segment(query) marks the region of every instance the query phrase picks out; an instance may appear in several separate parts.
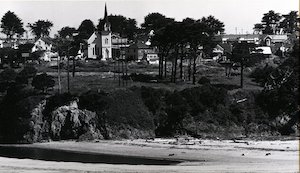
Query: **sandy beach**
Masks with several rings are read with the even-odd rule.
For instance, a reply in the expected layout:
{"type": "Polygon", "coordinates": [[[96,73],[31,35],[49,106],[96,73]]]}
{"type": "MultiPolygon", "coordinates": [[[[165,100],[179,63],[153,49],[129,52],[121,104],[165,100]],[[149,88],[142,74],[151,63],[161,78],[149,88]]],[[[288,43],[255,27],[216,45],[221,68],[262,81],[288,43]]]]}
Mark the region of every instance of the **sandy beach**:
{"type": "Polygon", "coordinates": [[[288,140],[284,141],[280,140],[268,141],[240,140],[211,140],[189,139],[158,139],[150,140],[141,139],[137,140],[129,140],[109,141],[103,140],[92,142],[84,142],[66,141],[42,143],[31,144],[21,146],[35,148],[54,149],[90,153],[114,154],[116,155],[135,156],[151,158],[178,160],[183,161],[176,165],[168,165],[164,166],[158,165],[137,165],[115,164],[105,164],[66,162],[45,161],[39,160],[10,158],[0,157],[0,172],[18,173],[20,172],[25,173],[40,172],[44,173],[69,172],[103,172],[107,173],[124,172],[128,173],[135,172],[150,173],[159,172],[168,173],[175,172],[179,173],[184,172],[189,173],[210,172],[208,173],[241,172],[263,172],[294,173],[299,172],[299,140],[288,140]]]}

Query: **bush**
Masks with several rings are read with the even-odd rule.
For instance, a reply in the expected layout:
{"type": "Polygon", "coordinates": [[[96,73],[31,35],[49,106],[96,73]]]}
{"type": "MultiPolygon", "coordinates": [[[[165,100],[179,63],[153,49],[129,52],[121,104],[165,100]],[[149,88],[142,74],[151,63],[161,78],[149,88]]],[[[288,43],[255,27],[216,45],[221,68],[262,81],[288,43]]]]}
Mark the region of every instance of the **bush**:
{"type": "Polygon", "coordinates": [[[133,81],[144,82],[151,82],[157,80],[158,78],[154,76],[145,74],[138,74],[134,73],[129,76],[133,81]]]}
{"type": "Polygon", "coordinates": [[[0,73],[0,92],[2,92],[6,91],[11,84],[14,83],[17,76],[17,73],[12,69],[6,69],[0,73]]]}
{"type": "Polygon", "coordinates": [[[35,77],[37,72],[37,69],[32,66],[25,66],[23,70],[19,72],[16,78],[16,82],[22,84],[28,84],[28,79],[31,78],[35,77]]]}
{"type": "Polygon", "coordinates": [[[52,118],[50,117],[49,117],[52,111],[59,107],[67,104],[71,101],[75,99],[76,96],[72,95],[68,93],[65,93],[61,94],[56,94],[48,98],[47,99],[45,108],[43,112],[43,116],[44,115],[48,118],[52,118]]]}
{"type": "Polygon", "coordinates": [[[275,69],[274,67],[266,65],[266,66],[262,68],[260,67],[255,68],[255,69],[250,75],[251,78],[254,78],[254,81],[258,83],[262,86],[264,86],[265,82],[266,82],[270,75],[275,69]]]}
{"type": "Polygon", "coordinates": [[[40,90],[45,93],[49,88],[54,87],[55,83],[55,82],[52,76],[48,75],[45,73],[38,75],[33,78],[32,85],[34,88],[40,90]]]}
{"type": "Polygon", "coordinates": [[[153,120],[150,113],[147,108],[144,104],[143,101],[140,96],[136,93],[132,91],[128,90],[117,90],[110,95],[111,99],[111,102],[109,103],[109,107],[107,110],[107,119],[109,124],[114,125],[119,125],[124,124],[129,125],[135,128],[140,129],[150,130],[154,130],[154,127],[153,120]]]}
{"type": "Polygon", "coordinates": [[[4,97],[0,104],[0,136],[3,135],[3,142],[16,142],[24,140],[24,134],[29,131],[30,126],[28,125],[31,120],[30,114],[32,109],[43,97],[38,95],[30,90],[24,88],[19,85],[13,84],[8,88],[7,93],[4,97]]]}
{"type": "Polygon", "coordinates": [[[205,77],[201,77],[198,82],[198,84],[210,84],[210,79],[205,77]]]}
{"type": "Polygon", "coordinates": [[[217,106],[219,104],[225,104],[227,95],[227,91],[226,90],[222,88],[218,88],[208,84],[209,85],[204,85],[200,87],[190,88],[181,91],[181,94],[186,98],[187,102],[191,108],[191,115],[195,116],[199,113],[202,112],[208,108],[213,108],[217,106]]]}

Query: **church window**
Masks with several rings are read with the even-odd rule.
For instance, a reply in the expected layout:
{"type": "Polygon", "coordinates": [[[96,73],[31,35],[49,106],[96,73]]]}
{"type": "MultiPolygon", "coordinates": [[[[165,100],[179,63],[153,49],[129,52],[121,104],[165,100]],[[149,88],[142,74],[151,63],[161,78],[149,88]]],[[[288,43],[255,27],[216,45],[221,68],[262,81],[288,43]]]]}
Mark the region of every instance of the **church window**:
{"type": "Polygon", "coordinates": [[[105,42],[105,44],[108,44],[108,39],[106,37],[105,42]]]}
{"type": "Polygon", "coordinates": [[[95,48],[93,48],[93,55],[95,55],[95,48]]]}

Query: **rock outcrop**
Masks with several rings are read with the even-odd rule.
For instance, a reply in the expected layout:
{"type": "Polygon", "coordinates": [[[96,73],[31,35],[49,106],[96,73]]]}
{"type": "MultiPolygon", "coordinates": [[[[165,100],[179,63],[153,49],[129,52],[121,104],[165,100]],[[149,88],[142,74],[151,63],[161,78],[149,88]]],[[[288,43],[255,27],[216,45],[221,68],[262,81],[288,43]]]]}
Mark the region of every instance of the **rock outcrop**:
{"type": "Polygon", "coordinates": [[[97,116],[95,112],[93,112],[86,110],[82,110],[78,109],[78,100],[73,100],[75,101],[71,101],[68,105],[66,105],[59,107],[53,111],[52,110],[51,117],[52,118],[51,125],[51,131],[50,129],[52,139],[56,140],[65,139],[70,139],[91,140],[96,139],[103,138],[100,132],[97,127],[97,116]]]}

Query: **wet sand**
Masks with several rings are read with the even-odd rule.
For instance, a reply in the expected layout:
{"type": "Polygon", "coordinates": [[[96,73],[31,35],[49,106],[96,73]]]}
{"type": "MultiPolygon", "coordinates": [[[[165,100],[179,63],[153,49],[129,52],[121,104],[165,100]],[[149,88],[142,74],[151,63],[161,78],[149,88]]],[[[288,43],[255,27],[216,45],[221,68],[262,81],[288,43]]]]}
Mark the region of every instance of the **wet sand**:
{"type": "Polygon", "coordinates": [[[238,172],[265,172],[292,173],[299,172],[299,140],[279,141],[281,140],[269,141],[237,140],[221,140],[177,139],[166,139],[144,140],[139,140],[101,141],[89,142],[61,141],[57,142],[39,143],[28,145],[21,145],[27,147],[54,149],[77,151],[89,153],[94,153],[111,154],[152,158],[181,160],[182,163],[175,165],[129,165],[77,163],[73,162],[60,162],[10,158],[0,157],[0,172],[20,172],[25,173],[40,172],[44,173],[57,172],[122,172],[134,172],[149,173],[160,172],[164,173],[175,172],[179,173],[183,172],[192,173],[207,172],[211,173],[238,172]]]}

